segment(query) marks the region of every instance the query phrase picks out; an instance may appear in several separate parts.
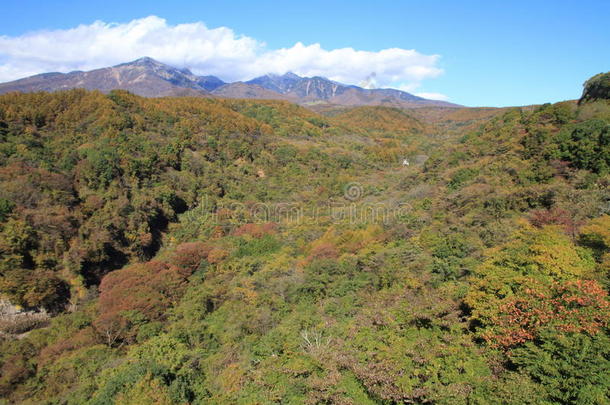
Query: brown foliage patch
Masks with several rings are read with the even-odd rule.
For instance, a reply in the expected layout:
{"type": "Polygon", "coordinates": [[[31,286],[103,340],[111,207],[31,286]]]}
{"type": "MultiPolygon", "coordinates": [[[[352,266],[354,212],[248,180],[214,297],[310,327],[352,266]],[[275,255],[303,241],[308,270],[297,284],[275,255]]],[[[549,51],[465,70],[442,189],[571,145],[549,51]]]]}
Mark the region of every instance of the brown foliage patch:
{"type": "Polygon", "coordinates": [[[233,231],[233,235],[238,236],[242,236],[247,235],[251,236],[255,238],[260,238],[266,235],[271,235],[277,233],[277,225],[274,223],[268,222],[270,223],[257,224],[255,223],[245,224],[239,227],[233,231]]]}
{"type": "Polygon", "coordinates": [[[135,264],[124,269],[109,273],[102,281],[100,285],[100,293],[99,306],[100,316],[94,321],[93,326],[105,340],[107,344],[112,345],[120,341],[133,341],[137,332],[134,327],[134,315],[144,317],[146,321],[160,320],[165,316],[166,310],[176,302],[182,294],[187,282],[187,278],[191,273],[190,268],[179,268],[178,266],[158,261],[151,261],[145,263],[135,264]]]}
{"type": "Polygon", "coordinates": [[[179,268],[191,274],[198,268],[202,260],[206,259],[210,253],[212,247],[202,242],[189,242],[178,245],[170,261],[179,268]]]}

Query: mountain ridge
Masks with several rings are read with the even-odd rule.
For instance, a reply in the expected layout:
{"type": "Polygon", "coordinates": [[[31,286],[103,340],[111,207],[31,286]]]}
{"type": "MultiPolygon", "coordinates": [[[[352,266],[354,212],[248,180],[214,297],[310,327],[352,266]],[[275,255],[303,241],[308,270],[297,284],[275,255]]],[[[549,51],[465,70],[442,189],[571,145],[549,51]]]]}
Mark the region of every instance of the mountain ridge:
{"type": "Polygon", "coordinates": [[[313,104],[322,104],[353,106],[366,105],[383,105],[408,108],[431,106],[461,107],[444,101],[425,99],[397,89],[365,89],[358,86],[340,83],[320,76],[302,77],[290,72],[280,75],[271,73],[246,81],[226,82],[215,76],[210,75],[200,76],[193,73],[187,68],[180,69],[163,63],[149,57],[143,57],[133,61],[88,71],[73,71],[68,73],[52,72],[44,73],[0,84],[0,94],[16,91],[21,92],[50,91],[50,92],[75,88],[84,88],[88,90],[99,90],[106,93],[115,89],[123,89],[144,97],[187,96],[259,99],[280,99],[304,105],[313,104]]]}

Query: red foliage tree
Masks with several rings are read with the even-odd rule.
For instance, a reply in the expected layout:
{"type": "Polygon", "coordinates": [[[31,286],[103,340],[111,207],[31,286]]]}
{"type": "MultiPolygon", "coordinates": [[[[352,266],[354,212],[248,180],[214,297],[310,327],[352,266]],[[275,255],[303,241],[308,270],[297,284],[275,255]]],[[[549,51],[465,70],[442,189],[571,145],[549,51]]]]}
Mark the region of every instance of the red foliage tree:
{"type": "Polygon", "coordinates": [[[600,329],[608,326],[610,319],[610,303],[607,292],[596,281],[586,280],[580,280],[563,283],[556,282],[548,286],[544,286],[532,280],[529,288],[524,289],[523,293],[503,305],[494,320],[494,327],[483,336],[492,344],[505,347],[513,346],[536,338],[543,329],[550,328],[562,332],[573,332],[593,334],[597,333],[600,329]]]}
{"type": "Polygon", "coordinates": [[[94,328],[102,337],[108,345],[115,345],[125,341],[132,342],[137,334],[137,323],[163,319],[166,309],[175,304],[182,294],[188,277],[192,272],[192,268],[180,267],[160,261],[151,261],[145,263],[135,264],[124,269],[112,272],[105,276],[100,285],[99,316],[93,323],[94,328]]]}
{"type": "Polygon", "coordinates": [[[172,264],[176,265],[181,270],[190,274],[197,270],[202,260],[206,259],[212,249],[212,247],[201,242],[189,242],[178,245],[171,259],[172,264]]]}

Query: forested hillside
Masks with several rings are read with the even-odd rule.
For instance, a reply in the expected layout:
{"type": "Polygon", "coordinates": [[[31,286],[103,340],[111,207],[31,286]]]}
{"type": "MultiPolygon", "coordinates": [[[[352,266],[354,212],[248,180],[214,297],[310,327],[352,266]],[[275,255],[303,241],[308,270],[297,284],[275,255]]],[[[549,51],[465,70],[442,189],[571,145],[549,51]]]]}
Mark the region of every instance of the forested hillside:
{"type": "Polygon", "coordinates": [[[422,109],[414,111],[383,107],[361,107],[316,113],[288,102],[191,98],[145,99],[120,90],[105,94],[82,91],[0,95],[0,293],[12,303],[32,312],[45,310],[51,318],[7,318],[0,321],[0,403],[59,404],[600,404],[610,403],[610,282],[610,102],[602,78],[595,76],[581,101],[511,109],[422,109]]]}

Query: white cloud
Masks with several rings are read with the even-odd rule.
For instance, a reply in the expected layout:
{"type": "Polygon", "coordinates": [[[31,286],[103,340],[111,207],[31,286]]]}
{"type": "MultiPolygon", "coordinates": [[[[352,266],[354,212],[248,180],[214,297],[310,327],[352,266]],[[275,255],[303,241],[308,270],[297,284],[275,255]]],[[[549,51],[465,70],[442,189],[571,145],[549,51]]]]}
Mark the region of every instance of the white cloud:
{"type": "Polygon", "coordinates": [[[414,91],[423,80],[436,77],[444,72],[438,67],[439,55],[423,55],[415,50],[391,48],[373,52],[346,48],[327,50],[316,44],[307,45],[299,42],[289,48],[268,49],[264,43],[253,38],[237,34],[227,27],[209,29],[202,22],[168,25],[165,20],[155,15],[125,23],[106,23],[101,21],[64,30],[42,31],[31,32],[20,36],[0,36],[0,81],[8,81],[38,73],[53,71],[89,70],[125,62],[147,56],[177,67],[187,67],[197,74],[212,74],[228,81],[245,80],[268,73],[282,74],[288,71],[305,76],[322,76],[345,83],[356,84],[373,76],[378,87],[403,87],[414,91]]]}
{"type": "Polygon", "coordinates": [[[427,92],[420,92],[418,93],[413,94],[415,95],[424,98],[434,100],[444,101],[448,101],[449,97],[448,96],[441,93],[427,92]]]}
{"type": "Polygon", "coordinates": [[[406,83],[402,82],[404,83],[399,83],[393,86],[393,88],[403,91],[412,93],[413,92],[420,86],[420,82],[414,82],[406,83]]]}

